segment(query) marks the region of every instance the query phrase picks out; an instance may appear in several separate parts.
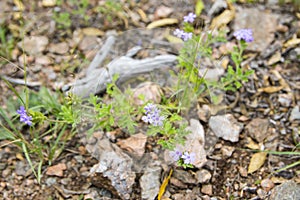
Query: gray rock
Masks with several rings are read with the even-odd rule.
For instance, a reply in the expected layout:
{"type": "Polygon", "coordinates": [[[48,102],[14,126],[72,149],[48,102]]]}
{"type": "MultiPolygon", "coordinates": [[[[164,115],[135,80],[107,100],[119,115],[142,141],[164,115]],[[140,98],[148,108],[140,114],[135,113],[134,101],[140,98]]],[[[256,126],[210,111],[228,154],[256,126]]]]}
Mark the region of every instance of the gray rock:
{"type": "Polygon", "coordinates": [[[42,53],[46,48],[49,42],[48,38],[44,36],[33,36],[29,37],[25,37],[23,42],[19,42],[18,44],[19,48],[24,48],[25,52],[26,52],[30,55],[37,55],[42,53]]]}
{"type": "Polygon", "coordinates": [[[272,193],[269,199],[270,200],[299,200],[300,198],[300,185],[296,183],[293,181],[288,181],[284,183],[281,183],[283,184],[277,186],[271,191],[272,193]]]}
{"type": "Polygon", "coordinates": [[[258,142],[263,142],[265,138],[269,135],[268,133],[269,121],[268,119],[254,118],[246,127],[246,129],[250,136],[258,142]]]}
{"type": "Polygon", "coordinates": [[[196,173],[197,184],[198,183],[204,183],[208,182],[211,178],[212,176],[211,174],[208,170],[204,169],[200,169],[202,170],[198,170],[196,173]]]}
{"type": "Polygon", "coordinates": [[[254,41],[246,48],[250,50],[261,52],[268,47],[270,43],[274,40],[274,34],[276,31],[278,15],[275,14],[271,12],[267,12],[256,7],[251,8],[247,8],[237,7],[237,10],[234,23],[234,31],[241,29],[247,28],[252,29],[253,33],[254,41]]]}
{"type": "Polygon", "coordinates": [[[208,12],[208,15],[211,16],[217,14],[224,9],[228,8],[227,7],[227,2],[224,0],[216,0],[208,12]]]}
{"type": "Polygon", "coordinates": [[[197,181],[196,180],[192,175],[192,174],[184,170],[175,170],[173,174],[173,177],[177,178],[179,180],[184,183],[189,184],[196,184],[197,181]]]}
{"type": "Polygon", "coordinates": [[[111,182],[111,184],[116,190],[122,199],[129,199],[132,192],[132,186],[135,182],[135,177],[136,177],[135,173],[131,170],[133,166],[133,162],[131,158],[126,154],[115,144],[111,144],[107,138],[100,139],[96,144],[92,143],[87,145],[86,148],[99,162],[98,164],[94,165],[90,171],[92,174],[97,173],[101,173],[103,176],[108,178],[111,182]]]}
{"type": "Polygon", "coordinates": [[[237,121],[231,114],[228,114],[224,115],[212,116],[209,120],[209,127],[214,133],[217,137],[222,138],[225,140],[227,140],[233,142],[238,142],[239,140],[239,135],[243,128],[243,124],[238,122],[237,121]]]}
{"type": "Polygon", "coordinates": [[[295,120],[300,119],[300,113],[299,106],[295,106],[292,110],[289,118],[290,121],[294,121],[295,120]]]}
{"type": "Polygon", "coordinates": [[[159,192],[160,184],[161,168],[157,166],[152,166],[154,167],[147,167],[143,175],[140,179],[140,185],[142,190],[141,193],[142,199],[155,199],[155,197],[158,193],[159,192]]]}

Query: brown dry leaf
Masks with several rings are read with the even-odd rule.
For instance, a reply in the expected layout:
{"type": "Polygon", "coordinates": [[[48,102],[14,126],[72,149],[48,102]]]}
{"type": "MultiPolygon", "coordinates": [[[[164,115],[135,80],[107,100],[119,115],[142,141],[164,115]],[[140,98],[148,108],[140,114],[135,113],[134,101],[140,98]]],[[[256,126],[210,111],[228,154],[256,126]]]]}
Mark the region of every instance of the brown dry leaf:
{"type": "Polygon", "coordinates": [[[21,153],[17,153],[16,155],[16,159],[17,158],[20,160],[24,160],[24,158],[22,154],[21,153]]]}
{"type": "Polygon", "coordinates": [[[170,43],[183,43],[183,42],[180,38],[170,35],[171,34],[166,34],[165,37],[170,43]]]}
{"type": "Polygon", "coordinates": [[[62,163],[52,166],[48,167],[46,174],[48,175],[52,175],[62,177],[63,175],[63,171],[67,169],[67,168],[66,164],[62,163]]]}
{"type": "Polygon", "coordinates": [[[280,51],[278,51],[267,61],[267,65],[272,65],[280,61],[281,59],[281,55],[280,51]]]}
{"type": "Polygon", "coordinates": [[[82,31],[85,35],[90,36],[103,36],[105,33],[102,31],[96,28],[92,27],[87,27],[89,28],[83,28],[82,31]]]}
{"type": "Polygon", "coordinates": [[[176,24],[178,23],[178,20],[174,18],[166,18],[164,19],[158,20],[151,23],[147,26],[147,29],[152,29],[158,27],[169,25],[176,24]]]}
{"type": "Polygon", "coordinates": [[[173,169],[171,169],[168,176],[165,178],[159,190],[158,196],[157,199],[160,200],[161,200],[161,198],[163,195],[170,179],[173,172],[173,169]]]}
{"type": "Polygon", "coordinates": [[[139,8],[137,11],[141,18],[143,22],[147,22],[148,20],[147,16],[143,10],[139,8]]]}
{"type": "Polygon", "coordinates": [[[285,182],[289,180],[282,178],[284,177],[271,177],[271,181],[275,184],[280,184],[285,182]]]}
{"type": "Polygon", "coordinates": [[[56,5],[56,0],[43,0],[42,3],[43,6],[48,7],[52,7],[56,5]]]}
{"type": "Polygon", "coordinates": [[[292,39],[288,40],[285,44],[284,42],[284,47],[288,48],[289,47],[295,46],[299,44],[300,44],[300,38],[297,38],[297,36],[295,34],[292,39]]]}
{"type": "Polygon", "coordinates": [[[235,11],[233,10],[226,10],[224,11],[218,16],[213,19],[210,27],[212,29],[217,29],[221,27],[222,26],[227,24],[233,20],[235,15],[235,11]]]}
{"type": "Polygon", "coordinates": [[[281,86],[271,86],[269,87],[259,88],[258,91],[259,92],[274,93],[279,91],[283,89],[285,87],[281,86]]]}
{"type": "Polygon", "coordinates": [[[284,80],[280,73],[276,70],[271,70],[271,74],[272,72],[279,80],[280,85],[283,87],[284,87],[285,90],[289,92],[290,92],[292,91],[290,87],[286,82],[285,79],[284,80]]]}
{"type": "Polygon", "coordinates": [[[250,148],[248,149],[256,150],[260,149],[259,145],[255,142],[249,137],[247,137],[247,142],[246,147],[250,148]]]}
{"type": "Polygon", "coordinates": [[[262,166],[263,166],[264,163],[266,159],[267,153],[265,152],[260,152],[253,154],[248,167],[248,173],[252,173],[256,171],[262,166]]]}

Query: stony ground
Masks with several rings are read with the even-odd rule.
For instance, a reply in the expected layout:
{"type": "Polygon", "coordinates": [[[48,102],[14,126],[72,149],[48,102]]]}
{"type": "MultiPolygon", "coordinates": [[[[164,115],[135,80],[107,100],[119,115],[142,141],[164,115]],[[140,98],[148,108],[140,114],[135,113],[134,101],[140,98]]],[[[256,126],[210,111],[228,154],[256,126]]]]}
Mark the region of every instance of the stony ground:
{"type": "MultiPolygon", "coordinates": [[[[255,41],[247,48],[244,66],[255,70],[255,74],[238,92],[224,94],[225,107],[215,107],[200,100],[187,118],[196,137],[203,145],[205,163],[202,167],[191,170],[183,170],[168,163],[166,153],[155,142],[155,138],[145,136],[145,132],[141,124],[139,133],[131,136],[117,129],[110,132],[97,132],[87,140],[84,128],[69,142],[61,156],[56,159],[52,166],[44,166],[42,182],[38,184],[22,152],[13,145],[4,145],[8,141],[0,141],[0,199],[155,199],[158,189],[171,168],[175,169],[162,199],[205,199],[300,199],[299,174],[299,166],[277,172],[277,170],[300,160],[298,155],[274,155],[254,150],[287,151],[296,151],[299,143],[300,97],[300,14],[296,7],[289,4],[280,5],[273,2],[247,3],[238,1],[231,6],[222,0],[215,1],[204,1],[205,8],[195,24],[206,30],[210,28],[222,28],[228,31],[227,36],[230,42],[225,45],[215,44],[213,56],[223,64],[230,59],[227,53],[234,43],[232,33],[236,30],[246,27],[253,29],[255,41]]],[[[166,36],[181,23],[183,16],[194,9],[194,1],[167,0],[161,1],[123,1],[123,7],[107,6],[102,12],[97,7],[104,7],[105,1],[90,0],[87,8],[83,12],[73,13],[81,7],[73,1],[66,1],[60,5],[51,0],[35,1],[15,1],[1,0],[0,5],[0,30],[6,30],[6,40],[1,39],[1,55],[12,62],[1,60],[0,75],[10,79],[11,83],[21,92],[24,75],[14,64],[23,67],[25,53],[28,67],[28,83],[31,89],[38,90],[42,86],[55,90],[65,90],[67,86],[85,75],[87,68],[99,49],[103,46],[109,34],[113,32],[117,34],[117,41],[103,65],[120,56],[125,55],[130,48],[141,44],[146,48],[137,55],[138,60],[170,52],[177,56],[180,45],[168,41],[166,36]],[[145,29],[151,22],[167,18],[179,19],[178,23],[167,25],[151,30],[145,29]],[[72,13],[70,25],[66,25],[67,20],[60,21],[53,16],[63,12],[72,13]]],[[[17,99],[1,79],[0,84],[0,103],[3,108],[8,108],[8,102],[17,99]]],[[[165,77],[158,75],[155,80],[164,84],[165,77]]]]}

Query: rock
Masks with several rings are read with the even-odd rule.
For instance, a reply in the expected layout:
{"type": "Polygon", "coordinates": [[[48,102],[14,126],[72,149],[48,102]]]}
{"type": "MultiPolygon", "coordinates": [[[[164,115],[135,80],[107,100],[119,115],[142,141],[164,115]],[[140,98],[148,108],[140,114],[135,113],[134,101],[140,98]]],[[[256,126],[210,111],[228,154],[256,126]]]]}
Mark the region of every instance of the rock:
{"type": "Polygon", "coordinates": [[[66,42],[62,42],[60,43],[55,43],[57,44],[52,43],[50,44],[49,49],[50,52],[58,54],[65,54],[69,51],[69,47],[67,43],[66,42]]]}
{"type": "Polygon", "coordinates": [[[278,101],[281,105],[281,106],[285,107],[289,107],[291,104],[293,97],[291,93],[287,93],[289,94],[279,94],[278,97],[278,101]]]}
{"type": "Polygon", "coordinates": [[[130,152],[133,153],[139,157],[142,157],[145,151],[145,145],[147,141],[147,136],[141,133],[138,133],[138,134],[130,136],[130,137],[124,140],[120,140],[117,144],[121,147],[119,148],[125,149],[130,152]]]}
{"type": "Polygon", "coordinates": [[[35,63],[38,65],[46,65],[46,66],[51,64],[52,62],[50,57],[42,55],[43,56],[39,56],[35,59],[35,63]]]}
{"type": "Polygon", "coordinates": [[[299,120],[300,119],[300,115],[299,106],[295,106],[292,110],[289,118],[290,121],[299,120]]]}
{"type": "Polygon", "coordinates": [[[159,191],[160,185],[161,168],[157,166],[152,166],[154,167],[147,167],[147,168],[144,173],[140,179],[141,193],[142,199],[155,199],[155,198],[159,191]]]}
{"type": "Polygon", "coordinates": [[[267,192],[271,190],[274,186],[274,184],[272,180],[268,179],[264,179],[261,181],[261,185],[263,189],[267,192]]]}
{"type": "Polygon", "coordinates": [[[97,39],[97,37],[95,36],[85,36],[81,41],[79,44],[79,49],[83,51],[87,51],[90,50],[95,49],[98,44],[97,39]]]}
{"type": "Polygon", "coordinates": [[[24,48],[24,51],[28,53],[30,55],[37,55],[42,53],[46,48],[49,42],[48,38],[44,36],[33,36],[29,37],[25,37],[23,42],[19,42],[18,45],[19,48],[24,48]],[[23,44],[24,42],[24,46],[23,44]]]}
{"type": "Polygon", "coordinates": [[[271,191],[271,195],[269,199],[270,200],[296,200],[300,199],[300,188],[299,184],[298,184],[293,181],[288,181],[284,183],[281,183],[283,184],[277,186],[271,191]]]}
{"type": "Polygon", "coordinates": [[[235,149],[234,147],[228,146],[222,146],[221,151],[223,156],[227,157],[228,158],[229,156],[230,158],[233,153],[235,149]]]}
{"type": "Polygon", "coordinates": [[[55,176],[62,177],[63,175],[63,171],[67,169],[67,168],[66,164],[62,163],[59,164],[55,165],[54,165],[47,168],[46,174],[51,176],[55,176]]]}
{"type": "Polygon", "coordinates": [[[267,119],[256,118],[252,120],[251,121],[246,127],[247,132],[249,133],[250,137],[254,139],[258,142],[263,142],[265,138],[270,134],[268,134],[269,120],[267,119]]]}
{"type": "Polygon", "coordinates": [[[214,15],[218,14],[223,10],[227,8],[227,2],[224,0],[216,0],[208,12],[208,16],[212,17],[214,15]]]}
{"type": "Polygon", "coordinates": [[[154,103],[159,104],[161,101],[161,95],[163,94],[160,86],[154,83],[150,82],[144,82],[136,87],[133,91],[133,96],[134,104],[140,106],[144,104],[146,102],[150,101],[154,103]],[[140,98],[141,94],[144,98],[143,100],[140,98]]]}
{"type": "Polygon", "coordinates": [[[235,16],[234,27],[234,31],[241,29],[247,28],[252,29],[253,33],[254,41],[249,44],[247,48],[248,49],[252,51],[256,51],[261,52],[268,47],[270,43],[274,40],[274,34],[276,31],[278,15],[275,14],[271,12],[266,12],[268,11],[258,9],[257,7],[253,8],[249,8],[237,7],[237,11],[235,16]]]}
{"type": "Polygon", "coordinates": [[[87,144],[86,149],[90,152],[92,156],[96,158],[99,162],[98,164],[94,165],[90,171],[92,174],[99,173],[104,177],[108,178],[110,180],[111,184],[118,193],[122,199],[129,199],[132,192],[132,186],[135,182],[136,174],[132,171],[133,163],[132,159],[126,154],[115,144],[111,144],[107,138],[98,139],[94,138],[98,141],[95,144],[94,140],[89,140],[92,142],[87,144]]]}
{"type": "Polygon", "coordinates": [[[16,163],[15,170],[16,174],[20,176],[26,176],[26,175],[28,171],[29,169],[30,171],[30,166],[26,163],[23,161],[19,161],[16,163]]]}
{"type": "Polygon", "coordinates": [[[205,169],[200,169],[202,170],[198,170],[196,173],[197,184],[198,183],[206,183],[210,181],[208,180],[210,180],[212,176],[210,172],[209,171],[205,169]]]}
{"type": "Polygon", "coordinates": [[[239,135],[243,128],[243,124],[238,122],[237,121],[231,114],[228,114],[224,115],[212,116],[209,120],[209,126],[216,136],[232,142],[238,142],[239,140],[239,135]]]}
{"type": "Polygon", "coordinates": [[[205,104],[206,105],[204,105],[200,108],[198,109],[197,114],[200,120],[205,121],[203,122],[208,122],[208,120],[210,117],[211,112],[210,114],[210,108],[209,106],[205,104]]]}
{"type": "MultiPolygon", "coordinates": [[[[190,126],[186,128],[192,132],[186,136],[185,145],[178,145],[177,148],[182,152],[186,152],[195,153],[195,159],[194,163],[192,163],[195,167],[200,168],[205,164],[207,160],[206,157],[206,153],[204,149],[205,142],[205,138],[204,131],[203,127],[199,121],[200,120],[192,119],[190,121],[190,126]]],[[[165,161],[169,164],[174,163],[174,160],[171,158],[169,150],[166,150],[164,156],[165,161]]]]}
{"type": "Polygon", "coordinates": [[[163,5],[160,6],[155,10],[154,15],[155,19],[164,18],[168,17],[173,11],[173,9],[169,7],[167,7],[163,5]]]}
{"type": "Polygon", "coordinates": [[[174,170],[173,175],[171,175],[175,178],[176,178],[182,182],[188,184],[196,184],[197,181],[196,180],[192,175],[192,174],[184,170],[174,170]]]}
{"type": "Polygon", "coordinates": [[[211,196],[212,195],[212,191],[213,189],[211,184],[207,184],[209,185],[203,185],[201,189],[201,192],[204,194],[211,196]]]}

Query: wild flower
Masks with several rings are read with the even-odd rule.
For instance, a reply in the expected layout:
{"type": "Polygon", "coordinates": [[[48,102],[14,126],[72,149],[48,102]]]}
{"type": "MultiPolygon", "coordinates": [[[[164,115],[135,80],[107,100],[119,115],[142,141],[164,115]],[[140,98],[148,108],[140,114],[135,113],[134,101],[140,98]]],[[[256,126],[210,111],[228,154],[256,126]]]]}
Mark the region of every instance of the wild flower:
{"type": "Polygon", "coordinates": [[[182,41],[186,41],[192,38],[192,33],[185,33],[180,37],[184,40],[182,41]]]}
{"type": "Polygon", "coordinates": [[[192,33],[190,32],[184,32],[183,30],[177,29],[172,33],[175,35],[175,36],[180,38],[184,41],[186,41],[192,38],[192,33]]]}
{"type": "Polygon", "coordinates": [[[144,122],[152,124],[154,126],[162,126],[164,121],[165,117],[160,115],[160,113],[161,111],[156,107],[157,106],[151,103],[149,103],[144,107],[145,113],[146,115],[142,117],[142,119],[144,122]]]}
{"type": "Polygon", "coordinates": [[[243,40],[248,43],[252,42],[254,39],[252,34],[252,30],[250,29],[241,29],[237,31],[235,31],[233,35],[235,36],[237,40],[243,40]]]}
{"type": "Polygon", "coordinates": [[[20,106],[20,108],[21,109],[17,110],[17,112],[20,116],[20,122],[22,122],[30,126],[32,125],[32,117],[27,115],[27,113],[24,107],[25,106],[20,106]]]}
{"type": "Polygon", "coordinates": [[[185,165],[186,164],[193,164],[195,161],[195,153],[192,152],[192,153],[185,152],[181,157],[183,160],[185,165]]]}
{"type": "Polygon", "coordinates": [[[173,151],[170,151],[170,155],[171,157],[174,161],[178,161],[181,157],[182,156],[182,152],[177,148],[173,151]]]}
{"type": "Polygon", "coordinates": [[[186,16],[184,16],[184,22],[186,22],[193,23],[196,17],[197,16],[193,13],[190,13],[186,16]]]}

